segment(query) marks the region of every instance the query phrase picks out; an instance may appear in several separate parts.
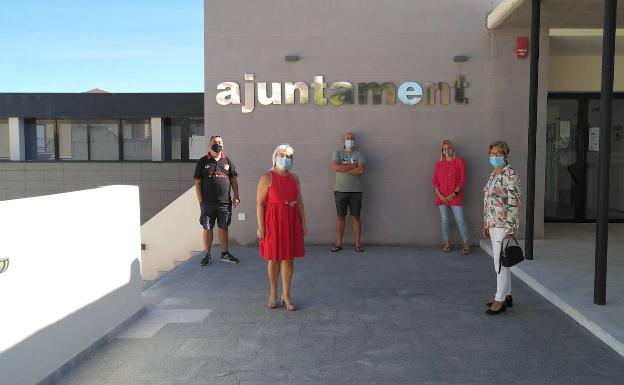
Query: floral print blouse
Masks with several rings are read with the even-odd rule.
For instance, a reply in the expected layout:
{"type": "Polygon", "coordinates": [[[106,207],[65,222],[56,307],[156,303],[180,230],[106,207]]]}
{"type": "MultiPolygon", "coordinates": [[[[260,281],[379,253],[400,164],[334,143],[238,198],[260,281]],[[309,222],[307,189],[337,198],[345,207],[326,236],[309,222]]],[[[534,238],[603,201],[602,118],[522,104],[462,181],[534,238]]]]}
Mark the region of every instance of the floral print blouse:
{"type": "Polygon", "coordinates": [[[487,228],[505,228],[507,234],[514,234],[518,232],[519,226],[519,215],[521,190],[521,184],[517,174],[510,164],[506,164],[501,173],[497,175],[494,170],[484,188],[484,223],[487,228]]]}

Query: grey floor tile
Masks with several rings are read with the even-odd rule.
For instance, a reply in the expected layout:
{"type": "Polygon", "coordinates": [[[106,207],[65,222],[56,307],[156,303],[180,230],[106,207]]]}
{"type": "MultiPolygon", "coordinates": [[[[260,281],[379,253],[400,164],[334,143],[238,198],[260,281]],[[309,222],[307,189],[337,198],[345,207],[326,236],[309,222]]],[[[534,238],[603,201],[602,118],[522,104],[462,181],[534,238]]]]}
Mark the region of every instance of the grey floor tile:
{"type": "Polygon", "coordinates": [[[514,307],[501,316],[489,317],[484,314],[486,301],[491,298],[495,283],[490,258],[476,250],[467,258],[449,255],[430,248],[368,248],[365,256],[352,253],[329,255],[325,248],[308,248],[308,258],[296,264],[292,296],[298,306],[298,312],[266,309],[267,294],[266,267],[257,257],[257,248],[232,247],[232,251],[244,261],[238,265],[215,263],[206,268],[199,268],[198,254],[144,290],[144,299],[154,319],[167,318],[157,331],[146,338],[115,338],[60,380],[64,384],[161,384],[165,385],[258,384],[338,384],[342,385],[389,384],[455,384],[459,385],[506,384],[619,384],[624,376],[624,359],[523,284],[514,279],[514,307]],[[193,317],[189,310],[210,311],[204,318],[193,317]],[[163,317],[168,312],[176,313],[177,317],[163,317]]]}

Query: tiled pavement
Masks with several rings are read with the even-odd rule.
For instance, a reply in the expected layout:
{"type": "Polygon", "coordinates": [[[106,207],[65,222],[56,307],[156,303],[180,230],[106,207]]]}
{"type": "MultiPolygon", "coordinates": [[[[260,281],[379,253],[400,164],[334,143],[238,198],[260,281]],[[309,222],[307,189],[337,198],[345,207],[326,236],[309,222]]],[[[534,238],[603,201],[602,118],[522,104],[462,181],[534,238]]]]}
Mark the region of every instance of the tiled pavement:
{"type": "Polygon", "coordinates": [[[321,247],[308,248],[306,258],[296,260],[293,295],[299,311],[269,310],[265,307],[267,296],[266,264],[257,257],[257,249],[238,247],[231,251],[243,261],[238,265],[217,262],[200,269],[198,255],[168,274],[143,293],[149,308],[145,316],[95,352],[60,380],[58,384],[118,385],[251,384],[609,384],[624,384],[624,359],[556,308],[518,281],[514,281],[514,307],[505,314],[494,317],[484,315],[485,303],[494,293],[495,276],[490,258],[478,249],[467,257],[455,252],[447,254],[432,248],[368,248],[364,254],[347,249],[333,255],[321,247]]]}

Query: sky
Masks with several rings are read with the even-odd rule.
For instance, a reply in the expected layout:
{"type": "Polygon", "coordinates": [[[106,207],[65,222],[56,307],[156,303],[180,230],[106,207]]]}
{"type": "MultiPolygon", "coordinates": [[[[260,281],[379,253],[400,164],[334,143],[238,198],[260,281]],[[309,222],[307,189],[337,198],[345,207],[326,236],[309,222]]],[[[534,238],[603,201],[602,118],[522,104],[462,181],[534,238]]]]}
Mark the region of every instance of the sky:
{"type": "Polygon", "coordinates": [[[112,92],[203,92],[203,0],[0,0],[0,92],[83,92],[96,87],[112,92]]]}

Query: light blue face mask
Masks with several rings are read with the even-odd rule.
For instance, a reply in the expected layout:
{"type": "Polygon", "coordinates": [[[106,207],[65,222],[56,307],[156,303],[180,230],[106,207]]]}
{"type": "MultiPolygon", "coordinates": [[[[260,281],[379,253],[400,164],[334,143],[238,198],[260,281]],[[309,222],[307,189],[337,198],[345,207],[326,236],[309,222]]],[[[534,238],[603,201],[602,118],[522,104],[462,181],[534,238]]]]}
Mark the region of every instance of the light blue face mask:
{"type": "Polygon", "coordinates": [[[350,148],[354,147],[355,141],[353,140],[345,140],[345,146],[346,148],[350,148]]]}
{"type": "Polygon", "coordinates": [[[505,164],[505,158],[502,156],[490,156],[490,164],[495,168],[500,168],[504,166],[505,164]]]}
{"type": "Polygon", "coordinates": [[[287,158],[283,157],[276,157],[276,166],[283,170],[289,170],[292,166],[292,159],[287,158]]]}

